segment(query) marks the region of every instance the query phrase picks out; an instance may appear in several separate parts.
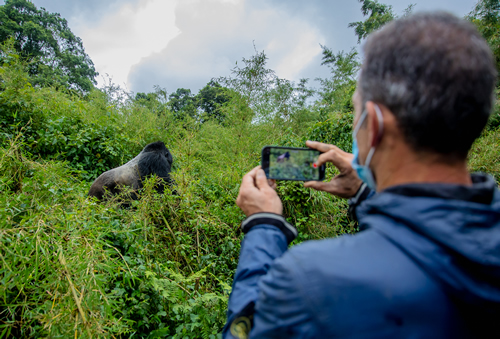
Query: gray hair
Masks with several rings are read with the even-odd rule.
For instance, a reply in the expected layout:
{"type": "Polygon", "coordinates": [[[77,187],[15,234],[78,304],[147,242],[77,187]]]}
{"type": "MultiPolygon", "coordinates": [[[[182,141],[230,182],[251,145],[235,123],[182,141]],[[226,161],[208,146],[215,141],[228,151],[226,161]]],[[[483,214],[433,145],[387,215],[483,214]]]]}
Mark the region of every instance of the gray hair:
{"type": "Polygon", "coordinates": [[[417,151],[433,152],[457,159],[465,159],[472,144],[487,123],[493,103],[494,89],[497,74],[492,53],[487,44],[472,24],[447,13],[422,13],[403,18],[390,23],[381,30],[370,35],[364,47],[365,57],[359,82],[360,92],[363,102],[372,101],[386,106],[392,111],[410,146],[417,151]]]}

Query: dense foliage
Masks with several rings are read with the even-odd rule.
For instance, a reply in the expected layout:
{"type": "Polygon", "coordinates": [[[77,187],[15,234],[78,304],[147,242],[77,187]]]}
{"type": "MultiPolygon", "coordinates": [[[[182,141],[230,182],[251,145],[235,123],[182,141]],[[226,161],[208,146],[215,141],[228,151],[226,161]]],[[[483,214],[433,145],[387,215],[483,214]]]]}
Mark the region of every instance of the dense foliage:
{"type": "Polygon", "coordinates": [[[0,42],[4,42],[10,39],[14,40],[14,46],[20,57],[30,61],[29,72],[33,85],[62,87],[87,92],[96,84],[95,78],[97,73],[91,60],[84,50],[81,39],[74,35],[69,28],[66,20],[56,13],[49,13],[44,8],[38,9],[32,2],[25,0],[6,0],[4,5],[0,6],[0,42]]]}
{"type": "MultiPolygon", "coordinates": [[[[351,96],[355,89],[359,61],[355,51],[335,53],[324,46],[323,62],[330,72],[329,78],[321,79],[319,90],[310,89],[305,80],[295,83],[278,77],[267,66],[265,52],[259,52],[236,65],[230,77],[215,79],[197,94],[181,89],[169,95],[159,86],[151,93],[126,94],[112,85],[99,89],[91,88],[84,96],[51,86],[35,86],[37,75],[31,72],[32,63],[24,58],[11,39],[2,46],[0,74],[0,338],[76,337],[155,338],[216,338],[224,325],[227,299],[236,265],[242,236],[239,226],[244,216],[235,203],[242,175],[260,163],[260,150],[265,144],[303,146],[307,138],[332,143],[347,151],[351,149],[352,109],[351,96]],[[146,182],[140,199],[127,209],[119,208],[119,199],[100,204],[86,196],[91,183],[101,172],[122,164],[134,157],[146,144],[161,139],[174,155],[174,178],[178,195],[159,195],[154,191],[155,177],[146,182]]],[[[357,231],[357,225],[347,218],[346,201],[304,188],[300,183],[279,181],[277,191],[284,203],[284,214],[301,232],[293,245],[305,240],[332,237],[357,231]]],[[[500,183],[500,134],[497,103],[495,116],[481,138],[476,142],[470,156],[470,169],[491,172],[500,183]]],[[[327,178],[336,175],[335,168],[327,167],[327,178]]]]}
{"type": "MultiPolygon", "coordinates": [[[[238,227],[244,216],[234,204],[242,175],[259,163],[261,146],[268,144],[302,145],[307,137],[332,141],[327,132],[338,127],[334,119],[341,119],[344,132],[336,136],[350,149],[350,117],[332,117],[324,122],[305,124],[302,129],[277,113],[256,123],[256,113],[249,106],[248,97],[232,88],[225,91],[228,101],[217,107],[225,119],[223,124],[215,117],[202,120],[164,108],[158,95],[117,101],[103,91],[93,90],[85,98],[50,88],[33,88],[23,60],[7,44],[3,51],[6,58],[0,69],[0,138],[2,145],[0,156],[1,259],[4,264],[0,267],[2,305],[0,331],[5,336],[25,337],[66,336],[70,333],[87,336],[105,335],[146,337],[153,334],[195,338],[215,336],[223,325],[228,291],[237,262],[241,236],[238,227]],[[115,201],[99,205],[85,197],[91,182],[103,171],[122,164],[137,154],[144,145],[155,140],[164,140],[173,154],[178,196],[156,194],[147,185],[142,198],[129,209],[120,209],[115,201]]],[[[310,191],[295,183],[281,183],[278,189],[285,203],[286,216],[302,230],[299,240],[327,237],[354,231],[356,226],[347,219],[345,202],[324,194],[310,191]]]]}
{"type": "MultiPolygon", "coordinates": [[[[487,41],[495,56],[497,67],[500,71],[500,2],[497,0],[479,0],[474,9],[467,17],[468,20],[475,24],[479,31],[487,41]]],[[[500,80],[497,85],[500,86],[500,80]]]]}
{"type": "MultiPolygon", "coordinates": [[[[347,26],[354,28],[359,43],[371,33],[377,30],[387,23],[399,17],[394,12],[392,6],[380,3],[376,0],[357,0],[362,4],[361,9],[363,15],[368,17],[365,21],[353,22],[347,26]]],[[[411,4],[404,10],[404,16],[409,15],[416,4],[411,4]]]]}

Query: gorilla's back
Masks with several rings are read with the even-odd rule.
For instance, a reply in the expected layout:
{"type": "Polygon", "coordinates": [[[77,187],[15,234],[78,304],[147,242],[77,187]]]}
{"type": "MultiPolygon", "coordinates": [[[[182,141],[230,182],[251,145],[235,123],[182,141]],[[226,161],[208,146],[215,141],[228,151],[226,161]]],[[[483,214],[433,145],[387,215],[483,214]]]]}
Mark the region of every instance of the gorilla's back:
{"type": "Polygon", "coordinates": [[[105,172],[100,175],[94,182],[91,187],[88,195],[96,197],[101,201],[104,197],[106,190],[112,194],[118,194],[120,191],[120,186],[128,186],[135,190],[139,189],[139,176],[137,163],[131,163],[131,161],[121,166],[105,172]]]}

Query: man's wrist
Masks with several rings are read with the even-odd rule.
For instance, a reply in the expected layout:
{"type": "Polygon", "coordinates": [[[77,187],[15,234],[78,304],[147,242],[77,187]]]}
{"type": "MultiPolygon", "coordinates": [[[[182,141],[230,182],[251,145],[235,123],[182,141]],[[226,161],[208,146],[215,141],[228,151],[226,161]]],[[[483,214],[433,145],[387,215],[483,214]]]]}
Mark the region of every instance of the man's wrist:
{"type": "Polygon", "coordinates": [[[297,237],[298,233],[297,229],[294,226],[287,222],[283,216],[278,214],[267,212],[259,212],[251,215],[244,220],[241,225],[242,230],[245,234],[249,232],[254,226],[263,224],[275,226],[282,231],[286,238],[288,244],[290,243],[297,237]]]}
{"type": "Polygon", "coordinates": [[[367,185],[366,183],[362,183],[362,184],[356,193],[348,202],[349,205],[348,212],[349,215],[352,220],[357,221],[356,213],[355,212],[358,205],[365,200],[366,200],[372,191],[367,185]]]}
{"type": "Polygon", "coordinates": [[[362,201],[364,197],[364,195],[368,195],[367,194],[366,192],[370,190],[365,189],[368,188],[367,184],[363,182],[362,182],[360,186],[356,192],[356,194],[352,197],[349,199],[353,202],[356,203],[361,200],[362,201]]]}

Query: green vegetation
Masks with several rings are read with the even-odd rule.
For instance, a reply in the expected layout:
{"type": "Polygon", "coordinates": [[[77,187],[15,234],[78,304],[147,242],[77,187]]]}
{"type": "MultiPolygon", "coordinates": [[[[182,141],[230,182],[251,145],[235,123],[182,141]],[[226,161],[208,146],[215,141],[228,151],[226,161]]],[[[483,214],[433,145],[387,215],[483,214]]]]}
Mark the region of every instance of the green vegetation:
{"type": "Polygon", "coordinates": [[[468,20],[475,24],[479,31],[488,42],[496,58],[497,69],[500,69],[500,2],[497,0],[479,0],[474,9],[467,17],[468,20]]]}
{"type": "MultiPolygon", "coordinates": [[[[66,86],[38,82],[39,74],[32,72],[33,64],[42,60],[26,58],[12,39],[4,42],[0,54],[0,338],[76,337],[153,338],[216,338],[224,323],[228,294],[237,262],[242,235],[238,228],[244,216],[235,203],[242,175],[260,163],[260,151],[263,145],[303,146],[306,139],[334,143],[348,152],[351,148],[352,108],[350,98],[355,88],[355,77],[359,63],[355,52],[336,54],[324,47],[324,62],[331,72],[316,92],[304,81],[297,83],[278,78],[267,66],[265,52],[258,52],[235,67],[231,77],[216,79],[195,95],[183,89],[169,95],[159,86],[153,92],[131,96],[112,86],[84,91],[68,91],[66,86]],[[120,165],[134,157],[146,144],[162,139],[174,155],[174,173],[178,195],[159,195],[154,191],[155,177],[146,183],[140,200],[127,209],[119,208],[119,199],[99,204],[86,196],[92,180],[104,171],[120,165]]],[[[301,231],[294,243],[356,232],[357,226],[347,218],[346,202],[326,194],[312,191],[295,182],[279,182],[277,190],[284,203],[284,215],[301,231]]],[[[491,172],[500,181],[498,101],[495,116],[484,134],[476,143],[470,157],[470,169],[491,172]]],[[[327,179],[335,174],[335,169],[327,167],[327,179]]]]}
{"type": "Polygon", "coordinates": [[[14,39],[14,47],[23,59],[31,61],[28,68],[32,85],[51,86],[87,92],[96,84],[95,78],[97,75],[92,62],[84,50],[81,39],[75,36],[68,27],[66,20],[56,13],[49,13],[44,8],[38,9],[32,2],[25,0],[6,0],[4,5],[0,7],[0,42],[4,42],[10,39],[14,39]]]}
{"type": "MultiPolygon", "coordinates": [[[[382,26],[399,17],[394,12],[392,6],[379,3],[377,0],[358,0],[362,5],[361,10],[364,16],[369,16],[365,21],[353,22],[348,25],[348,27],[353,27],[358,38],[358,44],[372,32],[382,27],[382,26]]],[[[413,8],[416,4],[411,4],[404,10],[404,16],[411,14],[413,8]]]]}
{"type": "MultiPolygon", "coordinates": [[[[117,101],[114,89],[93,90],[84,97],[47,87],[32,87],[23,59],[8,44],[3,47],[4,62],[0,69],[0,142],[0,188],[1,294],[0,337],[46,337],[91,336],[140,337],[169,336],[198,338],[216,336],[224,324],[227,296],[237,262],[241,237],[238,227],[244,216],[234,204],[242,175],[260,162],[260,148],[266,144],[302,145],[308,134],[335,124],[331,122],[305,124],[302,129],[289,117],[278,116],[278,111],[269,111],[255,124],[256,114],[250,107],[247,93],[226,88],[224,93],[229,100],[216,108],[224,118],[223,124],[216,116],[180,115],[161,100],[161,95],[117,101]],[[100,204],[85,197],[92,181],[103,171],[118,166],[135,156],[144,145],[155,140],[163,140],[174,155],[174,175],[178,196],[155,194],[152,181],[145,186],[141,200],[134,202],[130,209],[120,209],[117,201],[100,204]]],[[[336,235],[355,231],[355,225],[348,221],[344,202],[327,195],[307,190],[297,183],[280,183],[278,189],[284,200],[287,215],[302,231],[299,241],[336,235]]],[[[299,106],[292,106],[289,111],[302,113],[299,106]]],[[[346,144],[351,134],[345,132],[346,144]]]]}

